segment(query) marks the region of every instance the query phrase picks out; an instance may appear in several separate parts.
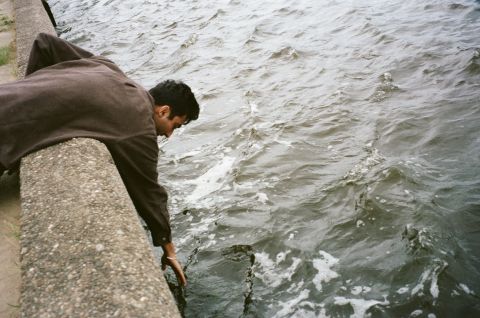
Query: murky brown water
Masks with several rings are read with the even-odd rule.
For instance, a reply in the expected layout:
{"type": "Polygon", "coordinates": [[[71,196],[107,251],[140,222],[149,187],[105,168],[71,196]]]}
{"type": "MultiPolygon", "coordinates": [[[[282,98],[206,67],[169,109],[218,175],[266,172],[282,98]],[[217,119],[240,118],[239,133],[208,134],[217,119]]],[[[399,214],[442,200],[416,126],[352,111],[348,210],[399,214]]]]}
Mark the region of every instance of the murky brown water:
{"type": "Polygon", "coordinates": [[[325,1],[303,0],[256,1],[50,0],[63,37],[113,59],[134,78],[148,87],[165,78],[183,79],[193,87],[202,105],[201,117],[161,145],[160,180],[170,191],[174,237],[189,280],[185,293],[173,288],[185,317],[364,317],[472,317],[480,315],[480,98],[480,2],[470,1],[325,1]]]}

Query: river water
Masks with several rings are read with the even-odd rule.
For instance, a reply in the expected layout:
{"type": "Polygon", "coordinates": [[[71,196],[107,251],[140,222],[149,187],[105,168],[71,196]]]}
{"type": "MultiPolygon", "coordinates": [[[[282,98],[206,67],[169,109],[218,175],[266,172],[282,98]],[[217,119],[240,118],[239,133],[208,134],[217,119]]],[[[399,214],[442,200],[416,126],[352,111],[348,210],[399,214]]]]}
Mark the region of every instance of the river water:
{"type": "Polygon", "coordinates": [[[130,76],[147,87],[167,78],[182,79],[193,88],[201,105],[201,118],[176,132],[169,141],[160,140],[159,181],[170,191],[170,208],[175,242],[190,285],[182,292],[171,273],[167,276],[184,317],[430,317],[480,317],[480,1],[381,1],[289,0],[265,1],[241,0],[181,1],[129,0],[50,0],[62,37],[116,61],[130,76]]]}

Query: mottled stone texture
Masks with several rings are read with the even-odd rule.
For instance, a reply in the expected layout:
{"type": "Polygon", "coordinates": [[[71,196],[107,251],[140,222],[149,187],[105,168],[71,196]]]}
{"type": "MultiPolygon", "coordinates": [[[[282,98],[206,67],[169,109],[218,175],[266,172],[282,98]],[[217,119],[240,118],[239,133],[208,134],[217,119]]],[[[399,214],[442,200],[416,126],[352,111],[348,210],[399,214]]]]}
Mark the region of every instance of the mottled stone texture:
{"type": "MultiPolygon", "coordinates": [[[[22,160],[20,180],[22,208],[21,225],[21,266],[22,276],[21,299],[21,317],[180,317],[177,307],[156,261],[131,201],[109,153],[102,143],[89,139],[75,139],[68,142],[50,147],[30,155],[22,160]]],[[[19,74],[24,74],[29,52],[37,32],[55,33],[44,10],[40,0],[16,0],[17,59],[19,67],[19,74]]]]}
{"type": "Polygon", "coordinates": [[[17,61],[18,69],[18,76],[22,78],[25,73],[26,67],[28,60],[29,54],[33,41],[38,33],[41,32],[53,34],[56,34],[55,30],[50,21],[48,16],[43,7],[41,0],[15,0],[15,4],[16,34],[17,61]]]}
{"type": "Polygon", "coordinates": [[[22,220],[21,249],[22,289],[21,304],[23,317],[174,317],[179,315],[172,296],[161,271],[157,265],[143,229],[118,173],[105,146],[99,142],[89,139],[76,139],[36,152],[23,160],[21,172],[22,220]]]}

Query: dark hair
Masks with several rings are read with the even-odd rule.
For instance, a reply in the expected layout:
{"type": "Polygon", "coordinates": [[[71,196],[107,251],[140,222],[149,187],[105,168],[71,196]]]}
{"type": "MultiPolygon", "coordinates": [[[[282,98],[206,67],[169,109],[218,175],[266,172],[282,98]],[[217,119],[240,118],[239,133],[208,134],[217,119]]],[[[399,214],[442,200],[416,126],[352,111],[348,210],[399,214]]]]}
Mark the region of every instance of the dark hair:
{"type": "Polygon", "coordinates": [[[161,106],[166,105],[170,106],[171,111],[169,119],[172,119],[176,116],[182,116],[186,115],[186,123],[197,119],[199,114],[199,105],[189,86],[180,81],[171,80],[167,80],[158,84],[148,91],[154,99],[155,105],[161,106]]]}

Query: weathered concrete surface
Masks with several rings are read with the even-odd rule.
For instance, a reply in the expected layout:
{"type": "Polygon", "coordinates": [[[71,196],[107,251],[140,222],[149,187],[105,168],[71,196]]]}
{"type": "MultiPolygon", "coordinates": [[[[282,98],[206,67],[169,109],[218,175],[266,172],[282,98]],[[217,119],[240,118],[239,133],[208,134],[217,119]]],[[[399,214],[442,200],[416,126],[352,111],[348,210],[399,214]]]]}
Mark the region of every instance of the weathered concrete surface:
{"type": "MultiPolygon", "coordinates": [[[[19,316],[20,274],[19,247],[19,237],[20,233],[19,228],[20,208],[18,174],[10,176],[4,175],[0,180],[0,317],[6,317],[11,318],[19,316]]],[[[0,0],[0,48],[12,48],[15,38],[14,25],[10,23],[13,18],[13,0],[0,0]]],[[[15,58],[11,55],[9,63],[0,66],[0,83],[10,82],[16,79],[15,75],[16,71],[15,58]]]]}
{"type": "MultiPolygon", "coordinates": [[[[97,141],[89,139],[76,139],[31,154],[22,160],[20,180],[21,184],[22,215],[21,220],[21,261],[22,283],[20,304],[22,317],[180,317],[177,307],[152,252],[133,206],[109,153],[104,145],[97,141]]],[[[17,49],[19,74],[24,74],[31,45],[38,32],[55,33],[39,0],[16,0],[17,49]]]]}
{"type": "Polygon", "coordinates": [[[102,143],[88,139],[75,139],[66,143],[48,148],[24,158],[21,171],[22,223],[21,245],[22,273],[23,284],[21,301],[22,315],[26,317],[174,317],[179,315],[162,273],[155,261],[144,231],[139,222],[136,213],[108,152],[102,143]]]}
{"type": "Polygon", "coordinates": [[[53,34],[56,34],[55,30],[51,24],[48,16],[43,7],[41,0],[15,0],[16,31],[17,63],[19,76],[24,76],[32,43],[38,33],[41,32],[53,34]]]}

